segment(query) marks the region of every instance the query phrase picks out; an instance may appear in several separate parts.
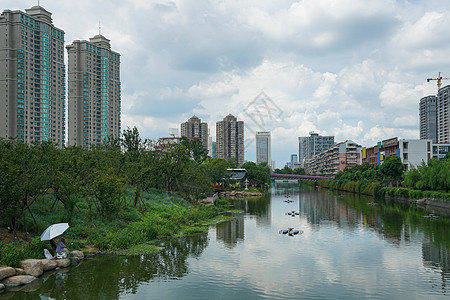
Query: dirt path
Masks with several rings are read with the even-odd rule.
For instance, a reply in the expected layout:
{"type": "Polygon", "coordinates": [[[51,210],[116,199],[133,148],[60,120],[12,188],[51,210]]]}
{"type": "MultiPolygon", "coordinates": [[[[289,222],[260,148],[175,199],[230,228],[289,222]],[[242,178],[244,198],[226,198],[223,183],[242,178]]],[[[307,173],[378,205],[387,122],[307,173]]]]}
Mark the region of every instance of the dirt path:
{"type": "MultiPolygon", "coordinates": [[[[0,228],[0,242],[5,243],[9,243],[14,242],[14,236],[11,232],[10,234],[8,228],[0,228]]],[[[19,239],[25,240],[25,232],[23,232],[17,231],[17,236],[18,234],[19,239]]],[[[30,233],[28,236],[28,240],[31,240],[32,236],[30,233]]]]}

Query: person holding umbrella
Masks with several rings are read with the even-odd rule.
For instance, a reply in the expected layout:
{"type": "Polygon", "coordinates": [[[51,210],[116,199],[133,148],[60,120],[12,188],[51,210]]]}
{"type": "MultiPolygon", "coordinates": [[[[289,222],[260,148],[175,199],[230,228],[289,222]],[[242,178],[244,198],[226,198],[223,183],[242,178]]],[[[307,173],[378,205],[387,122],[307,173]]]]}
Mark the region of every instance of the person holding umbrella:
{"type": "Polygon", "coordinates": [[[66,250],[67,248],[65,245],[65,239],[62,238],[60,242],[56,245],[56,237],[62,234],[69,228],[69,224],[67,223],[57,223],[59,224],[54,224],[50,226],[41,234],[40,239],[41,241],[48,240],[49,240],[51,245],[52,245],[52,250],[55,252],[52,254],[56,255],[59,253],[63,253],[65,248],[66,250]]]}

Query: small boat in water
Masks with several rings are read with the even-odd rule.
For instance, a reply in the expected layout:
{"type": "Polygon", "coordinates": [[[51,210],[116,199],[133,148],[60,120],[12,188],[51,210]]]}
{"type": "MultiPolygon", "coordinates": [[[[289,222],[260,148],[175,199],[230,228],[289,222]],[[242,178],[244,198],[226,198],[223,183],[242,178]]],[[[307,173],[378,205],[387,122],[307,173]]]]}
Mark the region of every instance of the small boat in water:
{"type": "Polygon", "coordinates": [[[289,229],[280,230],[279,233],[282,234],[286,234],[290,236],[294,236],[300,234],[301,234],[304,232],[300,230],[296,230],[293,228],[287,228],[289,229]]]}
{"type": "Polygon", "coordinates": [[[292,216],[300,215],[298,214],[300,213],[293,211],[289,212],[288,212],[285,214],[292,216]]]}
{"type": "Polygon", "coordinates": [[[423,218],[432,219],[439,219],[439,216],[433,215],[434,214],[430,214],[422,217],[425,217],[423,218]]]}

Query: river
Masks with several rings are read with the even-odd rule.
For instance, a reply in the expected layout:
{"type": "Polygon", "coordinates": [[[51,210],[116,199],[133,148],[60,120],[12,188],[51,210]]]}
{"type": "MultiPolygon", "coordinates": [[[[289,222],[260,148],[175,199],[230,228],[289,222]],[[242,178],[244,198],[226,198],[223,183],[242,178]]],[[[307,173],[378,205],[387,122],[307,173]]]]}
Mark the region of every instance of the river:
{"type": "Polygon", "coordinates": [[[47,273],[21,290],[0,292],[0,299],[177,299],[430,299],[450,299],[450,218],[441,215],[439,219],[427,219],[423,217],[430,212],[418,207],[349,194],[335,193],[326,190],[301,187],[291,184],[280,184],[275,186],[267,197],[257,200],[233,200],[234,207],[243,211],[232,221],[212,226],[207,233],[164,241],[165,247],[162,252],[150,255],[129,257],[115,256],[99,256],[84,261],[78,267],[47,273]],[[301,231],[299,235],[290,236],[279,232],[290,227],[301,231]],[[292,211],[299,212],[293,216],[285,214],[292,211]],[[292,203],[285,202],[287,193],[292,203]]]}

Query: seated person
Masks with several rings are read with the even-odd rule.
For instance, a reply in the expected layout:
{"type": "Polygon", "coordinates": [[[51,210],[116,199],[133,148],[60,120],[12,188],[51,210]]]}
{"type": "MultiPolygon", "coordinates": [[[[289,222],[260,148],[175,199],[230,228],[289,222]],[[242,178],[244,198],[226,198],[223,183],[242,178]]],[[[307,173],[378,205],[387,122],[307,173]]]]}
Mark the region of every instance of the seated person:
{"type": "Polygon", "coordinates": [[[57,250],[55,250],[57,254],[61,254],[65,252],[67,253],[68,249],[65,244],[65,238],[61,238],[60,242],[57,244],[56,249],[57,250]]]}
{"type": "Polygon", "coordinates": [[[51,248],[52,246],[52,252],[51,252],[54,256],[55,254],[57,245],[56,242],[56,238],[54,238],[50,240],[51,248]]]}

